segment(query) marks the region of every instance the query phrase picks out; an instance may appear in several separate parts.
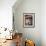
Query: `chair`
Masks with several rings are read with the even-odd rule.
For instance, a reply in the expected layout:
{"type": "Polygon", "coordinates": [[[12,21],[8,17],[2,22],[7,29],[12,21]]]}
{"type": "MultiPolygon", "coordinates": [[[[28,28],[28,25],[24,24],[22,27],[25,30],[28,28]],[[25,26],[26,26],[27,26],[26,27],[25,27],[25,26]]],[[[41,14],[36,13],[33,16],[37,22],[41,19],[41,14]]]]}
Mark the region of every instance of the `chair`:
{"type": "Polygon", "coordinates": [[[25,42],[25,46],[35,46],[35,43],[31,40],[26,40],[25,42]]]}
{"type": "Polygon", "coordinates": [[[22,46],[22,33],[15,33],[15,37],[14,35],[16,46],[22,46]]]}

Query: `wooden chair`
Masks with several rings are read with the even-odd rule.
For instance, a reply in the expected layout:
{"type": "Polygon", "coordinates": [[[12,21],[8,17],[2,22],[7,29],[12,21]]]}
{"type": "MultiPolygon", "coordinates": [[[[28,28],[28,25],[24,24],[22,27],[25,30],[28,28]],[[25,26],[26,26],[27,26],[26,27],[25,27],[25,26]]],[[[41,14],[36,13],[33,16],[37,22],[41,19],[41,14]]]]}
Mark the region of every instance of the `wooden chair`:
{"type": "Polygon", "coordinates": [[[15,37],[13,38],[15,38],[16,46],[22,46],[22,33],[15,33],[15,37]]]}
{"type": "Polygon", "coordinates": [[[26,40],[25,42],[25,46],[35,46],[35,43],[31,40],[26,40]]]}

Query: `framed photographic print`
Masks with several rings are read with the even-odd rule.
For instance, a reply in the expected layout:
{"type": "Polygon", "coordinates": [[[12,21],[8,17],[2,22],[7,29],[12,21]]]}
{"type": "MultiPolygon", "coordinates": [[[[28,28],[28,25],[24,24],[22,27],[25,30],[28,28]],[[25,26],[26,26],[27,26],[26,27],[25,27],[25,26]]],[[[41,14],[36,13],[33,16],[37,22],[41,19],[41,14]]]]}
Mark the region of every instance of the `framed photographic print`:
{"type": "Polygon", "coordinates": [[[35,26],[35,13],[24,13],[23,16],[23,26],[29,28],[27,27],[34,28],[35,26]]]}

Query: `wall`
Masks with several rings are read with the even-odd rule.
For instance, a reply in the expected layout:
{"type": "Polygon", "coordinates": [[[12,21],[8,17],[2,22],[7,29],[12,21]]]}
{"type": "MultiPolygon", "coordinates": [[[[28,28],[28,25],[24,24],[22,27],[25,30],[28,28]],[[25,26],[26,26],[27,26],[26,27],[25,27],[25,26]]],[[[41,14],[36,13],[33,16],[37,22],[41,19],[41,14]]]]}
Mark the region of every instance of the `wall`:
{"type": "Polygon", "coordinates": [[[13,4],[17,1],[15,0],[0,0],[0,27],[7,27],[8,29],[12,29],[12,8],[13,4]]]}
{"type": "MultiPolygon", "coordinates": [[[[27,37],[27,35],[26,34],[31,35],[29,36],[31,39],[33,38],[37,42],[37,46],[39,44],[39,42],[37,42],[38,41],[38,39],[40,39],[40,37],[39,34],[37,35],[34,33],[41,32],[40,34],[41,34],[41,41],[42,41],[42,46],[46,46],[46,36],[45,35],[46,35],[46,0],[41,0],[41,16],[40,15],[38,16],[38,14],[39,12],[38,11],[40,11],[40,10],[37,11],[37,10],[32,10],[30,11],[31,6],[33,7],[36,7],[34,6],[35,4],[33,4],[35,2],[35,0],[32,1],[33,2],[28,10],[28,12],[31,12],[31,11],[36,13],[37,12],[37,14],[35,15],[35,23],[38,23],[35,25],[35,28],[32,29],[32,28],[29,28],[27,29],[27,28],[23,28],[23,16],[21,15],[18,16],[16,15],[15,19],[16,21],[15,21],[16,23],[15,23],[16,24],[16,27],[18,31],[22,32],[24,34],[24,38],[26,36],[27,37]],[[39,21],[41,24],[39,25],[39,21]],[[41,19],[38,18],[40,17],[41,19]],[[19,17],[19,16],[21,16],[19,17]],[[38,21],[36,22],[36,21],[38,21]],[[19,25],[19,24],[21,24],[19,25]],[[36,31],[34,32],[34,31],[36,31]],[[39,36],[39,38],[38,37],[39,36]],[[33,6],[32,6],[33,5],[33,6]],[[16,19],[17,19],[17,20],[16,19]],[[22,21],[22,22],[21,22],[22,21]],[[19,22],[19,23],[18,23],[19,22]],[[37,26],[36,26],[37,25],[37,26]],[[31,36],[31,37],[30,36],[31,36]],[[36,37],[37,36],[37,37],[36,37]]],[[[15,3],[16,2],[16,0],[0,0],[0,26],[7,27],[11,29],[12,28],[12,7],[14,3],[17,4],[15,3]]],[[[18,13],[18,11],[20,11],[20,10],[15,9],[16,8],[16,6],[14,7],[14,13],[16,13],[17,12],[17,13],[20,14],[21,12],[18,13]],[[17,11],[15,12],[15,10],[17,10],[17,11]]],[[[24,10],[22,11],[23,14],[23,11],[25,12],[27,12],[27,9],[25,7],[26,11],[24,10]]],[[[27,5],[23,3],[22,5],[27,5]]],[[[39,7],[40,8],[40,6],[36,6],[38,8],[39,7]]],[[[37,0],[36,2],[38,2],[37,0]]],[[[39,5],[39,3],[37,3],[39,5]]],[[[31,3],[31,0],[30,0],[31,3]]],[[[19,8],[19,5],[18,8],[19,8]]],[[[39,1],[40,2],[40,0],[39,1]]],[[[21,6],[21,7],[23,7],[21,6]]],[[[24,1],[25,2],[25,1],[24,1]]],[[[27,4],[28,5],[28,4],[27,4]]],[[[26,6],[25,6],[26,7],[26,6]]],[[[27,7],[28,8],[28,7],[27,7]]],[[[22,8],[21,8],[22,9],[22,8]]]]}
{"type": "MultiPolygon", "coordinates": [[[[23,35],[24,39],[27,39],[25,38],[33,40],[35,42],[36,46],[41,46],[41,0],[23,0],[18,6],[18,3],[16,8],[16,3],[13,7],[13,11],[15,23],[14,21],[15,25],[15,27],[19,33],[20,32],[24,34],[23,35]],[[35,13],[35,27],[33,28],[24,28],[23,25],[23,13],[35,13]]],[[[22,0],[20,0],[20,1],[21,1],[22,0]]],[[[15,29],[15,31],[16,31],[16,30],[15,29]]]]}
{"type": "Polygon", "coordinates": [[[12,11],[12,7],[16,1],[17,0],[0,0],[0,31],[1,35],[0,33],[0,38],[5,38],[5,36],[10,35],[9,31],[7,29],[7,32],[3,31],[5,29],[2,29],[5,27],[9,29],[10,31],[12,28],[12,21],[13,23],[12,18],[12,14],[13,16],[12,11]],[[1,28],[2,26],[3,28],[1,28]],[[2,32],[2,33],[1,34],[1,32],[2,32]]]}
{"type": "Polygon", "coordinates": [[[43,0],[41,2],[41,36],[42,40],[41,38],[42,42],[42,46],[46,46],[46,0],[43,1],[43,0]]]}

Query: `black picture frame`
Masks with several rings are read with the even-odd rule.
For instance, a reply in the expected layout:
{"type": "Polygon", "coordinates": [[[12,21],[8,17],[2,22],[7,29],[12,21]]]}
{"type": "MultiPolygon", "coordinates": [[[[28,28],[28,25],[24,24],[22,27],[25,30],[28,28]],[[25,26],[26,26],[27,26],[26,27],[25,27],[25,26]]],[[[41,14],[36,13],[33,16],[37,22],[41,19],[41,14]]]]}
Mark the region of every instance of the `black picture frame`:
{"type": "Polygon", "coordinates": [[[23,13],[23,27],[28,28],[34,28],[35,26],[35,13],[23,13]]]}

